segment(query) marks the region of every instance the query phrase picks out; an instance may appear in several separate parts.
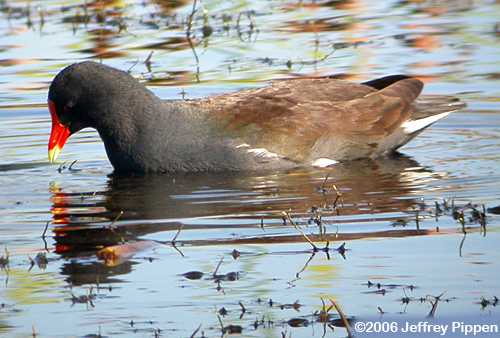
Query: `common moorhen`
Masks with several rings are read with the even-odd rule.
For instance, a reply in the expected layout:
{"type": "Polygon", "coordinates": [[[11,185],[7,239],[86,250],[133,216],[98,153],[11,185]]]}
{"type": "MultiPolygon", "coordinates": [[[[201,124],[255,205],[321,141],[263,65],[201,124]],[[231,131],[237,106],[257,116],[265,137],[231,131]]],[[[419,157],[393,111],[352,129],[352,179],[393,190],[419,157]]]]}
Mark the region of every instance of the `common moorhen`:
{"type": "Polygon", "coordinates": [[[55,77],[49,89],[48,102],[52,120],[52,129],[49,142],[49,161],[54,162],[69,136],[86,127],[95,128],[104,142],[107,154],[117,173],[178,172],[273,169],[301,166],[327,166],[340,161],[377,157],[392,153],[431,124],[464,106],[458,99],[447,96],[419,96],[424,84],[419,79],[401,75],[393,75],[359,84],[327,77],[278,80],[263,88],[246,90],[195,100],[161,100],[128,73],[94,62],[81,62],[67,67],[55,77]]]}

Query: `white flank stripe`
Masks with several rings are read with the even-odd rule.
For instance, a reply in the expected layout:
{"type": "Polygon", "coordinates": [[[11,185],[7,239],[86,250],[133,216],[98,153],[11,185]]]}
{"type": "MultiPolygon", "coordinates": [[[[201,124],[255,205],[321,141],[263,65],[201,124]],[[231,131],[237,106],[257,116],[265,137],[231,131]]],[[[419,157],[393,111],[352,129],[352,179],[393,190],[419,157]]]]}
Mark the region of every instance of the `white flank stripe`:
{"type": "Polygon", "coordinates": [[[319,158],[312,162],[312,166],[319,167],[327,167],[338,163],[339,162],[328,158],[319,158]]]}
{"type": "Polygon", "coordinates": [[[267,158],[280,158],[283,157],[275,153],[269,152],[267,149],[263,148],[254,148],[248,150],[248,153],[252,153],[256,155],[255,156],[267,158]]]}
{"type": "Polygon", "coordinates": [[[402,124],[402,128],[403,128],[405,133],[410,134],[411,134],[422,129],[439,120],[445,117],[451,113],[449,112],[439,114],[435,115],[425,118],[416,120],[409,120],[405,122],[402,124]]]}
{"type": "Polygon", "coordinates": [[[244,144],[241,144],[235,147],[238,149],[239,148],[243,148],[250,147],[250,145],[246,143],[242,143],[244,144]]]}

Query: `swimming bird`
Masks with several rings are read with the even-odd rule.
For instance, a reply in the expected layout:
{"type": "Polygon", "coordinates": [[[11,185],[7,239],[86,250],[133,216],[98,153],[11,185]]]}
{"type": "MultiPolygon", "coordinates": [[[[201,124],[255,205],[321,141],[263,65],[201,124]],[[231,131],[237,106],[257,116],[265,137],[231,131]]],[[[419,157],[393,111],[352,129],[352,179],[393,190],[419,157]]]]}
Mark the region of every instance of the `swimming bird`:
{"type": "Polygon", "coordinates": [[[326,167],[342,161],[389,156],[433,123],[464,106],[456,97],[444,96],[420,95],[424,84],[413,76],[393,75],[362,83],[354,83],[330,77],[301,78],[272,81],[268,86],[192,100],[161,100],[129,73],[98,63],[87,61],[68,66],[56,75],[49,88],[48,103],[52,121],[52,128],[48,145],[50,162],[54,162],[70,136],[87,127],[96,129],[104,143],[107,155],[116,173],[127,174],[283,169],[304,166],[326,167]]]}

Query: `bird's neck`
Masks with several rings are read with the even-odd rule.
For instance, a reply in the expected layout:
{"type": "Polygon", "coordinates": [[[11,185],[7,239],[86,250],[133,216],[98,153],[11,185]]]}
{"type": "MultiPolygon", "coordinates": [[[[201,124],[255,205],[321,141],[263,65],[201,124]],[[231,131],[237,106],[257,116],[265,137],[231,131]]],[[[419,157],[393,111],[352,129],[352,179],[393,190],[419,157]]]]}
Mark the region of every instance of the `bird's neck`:
{"type": "Polygon", "coordinates": [[[132,98],[128,102],[116,107],[121,113],[116,110],[106,119],[101,119],[102,124],[96,127],[103,141],[110,160],[114,166],[119,171],[145,172],[150,171],[178,171],[187,165],[194,165],[200,156],[213,146],[214,140],[214,129],[207,119],[208,112],[200,107],[183,101],[162,101],[154,96],[144,99],[143,95],[142,100],[138,102],[132,98]]]}

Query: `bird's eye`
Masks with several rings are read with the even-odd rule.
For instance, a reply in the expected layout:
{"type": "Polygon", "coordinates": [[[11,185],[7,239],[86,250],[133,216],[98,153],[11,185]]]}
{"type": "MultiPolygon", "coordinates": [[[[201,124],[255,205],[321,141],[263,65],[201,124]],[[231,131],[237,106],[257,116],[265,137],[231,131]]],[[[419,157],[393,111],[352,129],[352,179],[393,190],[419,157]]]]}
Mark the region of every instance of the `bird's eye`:
{"type": "Polygon", "coordinates": [[[73,104],[70,102],[69,102],[62,107],[62,113],[57,115],[59,115],[59,121],[64,125],[69,127],[72,117],[71,110],[72,112],[73,104]]]}
{"type": "Polygon", "coordinates": [[[71,111],[72,109],[75,105],[73,100],[69,100],[64,106],[63,109],[63,114],[65,114],[71,111]]]}

